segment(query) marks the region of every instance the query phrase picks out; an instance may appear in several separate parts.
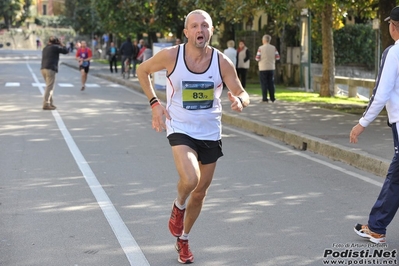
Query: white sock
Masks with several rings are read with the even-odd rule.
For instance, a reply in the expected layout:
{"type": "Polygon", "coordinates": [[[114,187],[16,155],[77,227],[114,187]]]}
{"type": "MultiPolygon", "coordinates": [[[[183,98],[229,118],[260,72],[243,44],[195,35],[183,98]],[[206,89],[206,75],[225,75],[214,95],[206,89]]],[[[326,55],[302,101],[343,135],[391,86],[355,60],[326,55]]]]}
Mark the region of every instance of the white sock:
{"type": "Polygon", "coordinates": [[[179,237],[179,239],[184,240],[188,240],[189,236],[189,234],[186,234],[183,230],[183,234],[179,237]]]}
{"type": "Polygon", "coordinates": [[[179,204],[177,200],[175,200],[175,203],[176,207],[180,209],[180,210],[184,210],[186,208],[186,204],[182,205],[179,204]]]}

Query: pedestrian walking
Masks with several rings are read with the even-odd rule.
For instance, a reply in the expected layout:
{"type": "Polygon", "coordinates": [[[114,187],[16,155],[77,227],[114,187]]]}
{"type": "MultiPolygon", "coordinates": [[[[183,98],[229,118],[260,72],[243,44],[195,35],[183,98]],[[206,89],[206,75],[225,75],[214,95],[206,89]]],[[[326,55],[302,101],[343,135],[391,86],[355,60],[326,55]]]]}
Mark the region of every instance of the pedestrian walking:
{"type": "Polygon", "coordinates": [[[221,125],[222,106],[220,98],[223,88],[223,81],[229,87],[228,97],[233,111],[241,112],[249,103],[249,95],[242,87],[235,70],[235,66],[227,58],[223,53],[210,46],[209,42],[214,30],[212,20],[209,14],[202,10],[195,10],[187,14],[184,25],[184,33],[188,42],[163,49],[138,67],[138,77],[144,92],[148,98],[152,109],[152,126],[158,133],[165,130],[171,146],[176,168],[179,176],[177,187],[177,197],[173,204],[172,211],[169,221],[169,229],[172,235],[177,238],[176,246],[179,263],[190,263],[194,261],[194,257],[189,247],[188,241],[190,232],[201,211],[206,194],[212,180],[218,158],[222,156],[221,125]],[[167,99],[166,104],[161,103],[158,99],[150,78],[150,74],[161,70],[166,68],[168,81],[166,89],[167,99]]]}
{"type": "Polygon", "coordinates": [[[147,60],[153,56],[153,52],[151,48],[150,48],[148,44],[145,44],[145,49],[143,53],[143,57],[142,61],[146,61],[147,60]]]}
{"type": "Polygon", "coordinates": [[[70,52],[73,53],[74,49],[74,44],[73,40],[71,41],[70,42],[70,47],[69,45],[70,49],[70,52]]]}
{"type": "Polygon", "coordinates": [[[55,80],[56,75],[58,72],[59,54],[68,54],[68,50],[65,45],[61,43],[57,37],[51,36],[47,44],[42,51],[41,72],[46,84],[46,88],[44,93],[43,106],[43,110],[53,110],[57,108],[53,104],[53,96],[55,80]]]}
{"type": "Polygon", "coordinates": [[[107,53],[109,61],[110,68],[110,72],[113,73],[113,66],[115,73],[119,72],[117,70],[117,55],[118,51],[114,44],[114,42],[112,42],[111,41],[110,46],[107,51],[107,53]]]}
{"type": "Polygon", "coordinates": [[[145,43],[144,39],[140,39],[138,45],[137,45],[140,50],[145,44],[145,43]]]}
{"type": "Polygon", "coordinates": [[[246,46],[244,40],[240,40],[239,43],[237,51],[237,74],[239,78],[244,89],[246,88],[246,85],[247,73],[250,66],[250,59],[251,55],[249,50],[246,46]]]}
{"type": "Polygon", "coordinates": [[[87,79],[87,78],[89,71],[90,65],[90,61],[92,58],[92,53],[91,49],[87,47],[86,41],[82,41],[81,44],[80,48],[77,50],[76,55],[76,59],[78,60],[79,64],[79,68],[81,75],[81,82],[82,84],[81,91],[85,90],[85,86],[87,79]]]}
{"type": "Polygon", "coordinates": [[[36,38],[36,43],[37,49],[38,51],[41,47],[41,41],[39,37],[36,38]]]}
{"type": "Polygon", "coordinates": [[[237,54],[237,52],[234,46],[235,46],[235,44],[234,40],[230,40],[227,42],[227,46],[228,48],[224,50],[224,54],[230,59],[235,67],[236,67],[237,59],[236,60],[237,54]]]}
{"type": "Polygon", "coordinates": [[[122,74],[125,73],[125,66],[124,68],[125,60],[127,59],[129,60],[129,64],[131,64],[134,51],[135,48],[134,48],[130,37],[127,37],[126,41],[122,43],[122,44],[119,50],[121,55],[121,62],[122,74]]]}
{"type": "Polygon", "coordinates": [[[359,136],[365,129],[378,115],[385,106],[388,114],[389,124],[392,127],[394,148],[394,155],[384,182],[379,195],[369,214],[368,223],[363,225],[361,224],[356,224],[354,229],[357,234],[362,237],[367,238],[374,243],[386,243],[386,229],[393,219],[399,207],[399,153],[398,149],[399,145],[399,108],[399,75],[399,6],[397,6],[390,11],[390,16],[385,19],[389,24],[389,31],[391,38],[396,42],[384,50],[378,75],[376,79],[376,84],[366,110],[356,126],[353,127],[350,133],[350,143],[357,143],[359,136]]]}
{"type": "Polygon", "coordinates": [[[275,102],[275,86],[274,81],[275,61],[280,59],[280,57],[276,47],[270,44],[271,39],[271,35],[264,35],[262,39],[263,45],[259,47],[256,56],[255,60],[258,61],[260,80],[262,92],[262,102],[268,102],[268,92],[271,102],[275,102]]]}
{"type": "Polygon", "coordinates": [[[147,45],[149,44],[144,43],[139,51],[139,52],[137,56],[137,61],[141,63],[142,62],[148,60],[151,56],[152,58],[152,49],[147,45]]]}

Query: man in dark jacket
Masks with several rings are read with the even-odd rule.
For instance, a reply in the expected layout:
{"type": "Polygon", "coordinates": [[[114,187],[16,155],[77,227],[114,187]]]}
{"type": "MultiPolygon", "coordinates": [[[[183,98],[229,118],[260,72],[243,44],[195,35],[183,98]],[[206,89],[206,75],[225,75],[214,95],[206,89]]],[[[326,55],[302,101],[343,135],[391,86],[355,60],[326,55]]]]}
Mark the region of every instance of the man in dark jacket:
{"type": "Polygon", "coordinates": [[[41,72],[44,79],[46,83],[46,88],[44,93],[43,110],[53,110],[57,108],[53,104],[53,92],[55,81],[55,77],[58,72],[59,54],[68,54],[68,49],[61,42],[57,37],[51,36],[46,46],[42,51],[41,72]]]}
{"type": "Polygon", "coordinates": [[[126,41],[122,43],[122,44],[119,50],[120,50],[121,57],[122,73],[123,74],[125,70],[124,69],[124,63],[127,58],[129,58],[129,61],[131,64],[134,51],[134,48],[130,37],[128,37],[126,41]]]}

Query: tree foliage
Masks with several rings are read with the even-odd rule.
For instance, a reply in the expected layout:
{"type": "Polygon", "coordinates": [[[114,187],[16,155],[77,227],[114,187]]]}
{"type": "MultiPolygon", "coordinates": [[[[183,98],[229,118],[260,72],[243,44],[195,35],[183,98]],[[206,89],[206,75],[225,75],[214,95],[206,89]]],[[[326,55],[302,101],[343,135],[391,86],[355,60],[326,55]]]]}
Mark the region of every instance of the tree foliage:
{"type": "Polygon", "coordinates": [[[77,32],[83,34],[98,34],[102,33],[103,29],[103,25],[97,12],[95,8],[98,1],[87,1],[69,0],[65,0],[65,14],[70,18],[70,22],[73,29],[77,32]]]}
{"type": "Polygon", "coordinates": [[[236,24],[252,22],[257,23],[253,18],[262,13],[266,13],[268,18],[267,28],[261,29],[276,37],[280,37],[284,42],[287,32],[293,33],[292,29],[296,27],[299,29],[302,8],[308,8],[312,17],[312,38],[321,40],[323,63],[323,72],[321,96],[331,96],[333,92],[335,71],[334,44],[333,31],[343,27],[347,18],[353,18],[361,22],[366,22],[373,18],[377,17],[383,3],[389,5],[389,11],[394,0],[366,0],[362,1],[348,0],[250,0],[243,1],[229,0],[216,1],[212,0],[100,0],[85,2],[77,4],[78,0],[66,0],[66,4],[70,14],[73,14],[75,30],[88,32],[98,29],[98,25],[93,25],[94,21],[99,23],[105,31],[115,34],[123,38],[129,36],[139,38],[142,34],[147,33],[149,42],[157,40],[157,33],[166,34],[170,32],[181,38],[185,17],[189,11],[196,9],[203,9],[209,12],[215,25],[224,25],[224,30],[234,30],[236,24]]]}
{"type": "Polygon", "coordinates": [[[155,25],[155,6],[158,1],[138,0],[134,1],[130,0],[96,0],[96,4],[95,8],[104,28],[104,30],[118,36],[123,39],[127,37],[132,37],[141,38],[143,33],[148,33],[152,41],[157,38],[155,34],[156,32],[165,27],[166,26],[161,24],[155,25]]]}
{"type": "Polygon", "coordinates": [[[358,64],[365,65],[369,68],[375,67],[374,66],[375,39],[371,37],[375,34],[371,26],[367,24],[356,24],[352,25],[349,25],[338,30],[334,31],[334,41],[336,61],[336,65],[343,65],[358,64]]]}
{"type": "Polygon", "coordinates": [[[8,30],[12,27],[18,28],[19,27],[23,24],[30,15],[30,13],[29,9],[33,1],[29,0],[1,0],[0,3],[0,17],[2,17],[4,21],[4,25],[2,27],[7,29],[8,30]]]}
{"type": "Polygon", "coordinates": [[[178,0],[158,0],[154,10],[155,14],[155,22],[157,26],[164,26],[165,31],[171,32],[178,38],[183,39],[183,34],[185,15],[187,11],[186,7],[180,4],[178,0]]]}

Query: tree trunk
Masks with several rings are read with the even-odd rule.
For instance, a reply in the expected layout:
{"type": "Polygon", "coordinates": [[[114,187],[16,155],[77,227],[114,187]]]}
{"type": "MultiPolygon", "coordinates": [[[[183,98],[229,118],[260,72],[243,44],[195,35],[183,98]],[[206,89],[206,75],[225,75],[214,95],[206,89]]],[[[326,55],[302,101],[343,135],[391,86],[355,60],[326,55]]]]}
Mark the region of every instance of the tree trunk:
{"type": "Polygon", "coordinates": [[[334,95],[335,77],[335,65],[334,52],[333,33],[332,29],[333,23],[332,4],[325,3],[323,7],[322,16],[322,50],[323,66],[321,84],[320,93],[320,97],[330,97],[334,95]]]}
{"type": "Polygon", "coordinates": [[[379,3],[379,8],[380,24],[381,44],[381,52],[394,43],[394,42],[389,33],[389,28],[387,23],[383,20],[390,15],[390,11],[396,6],[396,0],[380,0],[379,3]]]}
{"type": "Polygon", "coordinates": [[[153,43],[157,43],[158,41],[158,37],[156,36],[156,32],[152,31],[151,30],[148,34],[148,38],[147,45],[149,45],[149,47],[153,47],[152,46],[153,43]]]}

